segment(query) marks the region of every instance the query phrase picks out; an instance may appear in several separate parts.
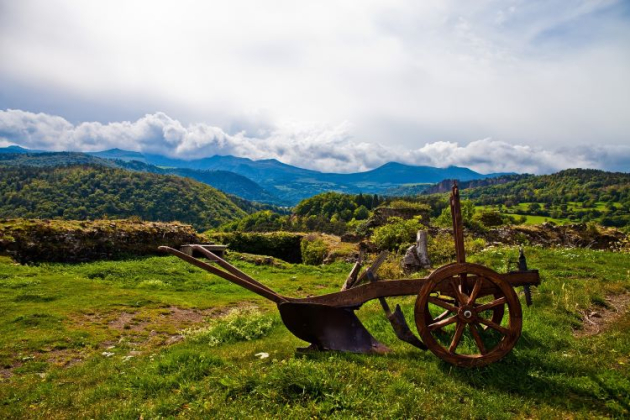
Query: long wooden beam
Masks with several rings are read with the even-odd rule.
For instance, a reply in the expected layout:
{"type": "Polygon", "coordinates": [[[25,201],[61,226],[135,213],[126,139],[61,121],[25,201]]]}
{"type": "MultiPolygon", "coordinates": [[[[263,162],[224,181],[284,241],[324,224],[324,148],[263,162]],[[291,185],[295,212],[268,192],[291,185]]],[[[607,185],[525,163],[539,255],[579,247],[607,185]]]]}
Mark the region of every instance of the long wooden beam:
{"type": "MultiPolygon", "coordinates": [[[[358,307],[367,301],[381,297],[387,297],[413,295],[417,295],[428,278],[417,279],[385,280],[354,287],[342,292],[337,292],[325,295],[299,299],[286,298],[293,302],[315,303],[341,307],[358,307]]],[[[498,275],[513,287],[541,284],[538,271],[532,270],[527,272],[514,272],[498,275]]],[[[488,280],[484,280],[479,295],[491,295],[499,289],[488,280]]],[[[452,290],[447,282],[442,282],[437,285],[435,290],[446,295],[452,295],[452,290]]],[[[476,281],[476,276],[468,275],[466,281],[471,289],[476,281]]]]}

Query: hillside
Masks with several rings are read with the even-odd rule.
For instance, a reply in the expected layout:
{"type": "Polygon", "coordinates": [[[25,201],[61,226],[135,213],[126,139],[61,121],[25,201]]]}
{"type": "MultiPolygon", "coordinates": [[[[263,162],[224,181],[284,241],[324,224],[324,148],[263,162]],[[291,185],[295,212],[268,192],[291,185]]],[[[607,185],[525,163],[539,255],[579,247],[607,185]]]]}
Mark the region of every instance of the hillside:
{"type": "Polygon", "coordinates": [[[250,179],[232,172],[226,171],[184,169],[180,168],[163,168],[148,164],[138,158],[143,156],[134,152],[118,151],[117,149],[105,152],[93,153],[60,152],[38,153],[26,153],[24,149],[11,148],[0,149],[5,151],[0,154],[0,166],[23,166],[46,167],[77,165],[97,165],[134,171],[145,172],[167,175],[176,175],[193,179],[202,182],[222,191],[251,201],[284,204],[281,200],[271,194],[250,179]]]}
{"type": "Polygon", "coordinates": [[[454,167],[442,168],[407,165],[391,162],[369,171],[343,174],[337,173],[326,173],[299,168],[270,159],[257,161],[229,156],[215,156],[198,160],[188,161],[172,159],[150,155],[145,155],[146,160],[154,165],[175,166],[197,169],[225,170],[237,173],[253,180],[275,196],[293,205],[316,194],[332,191],[350,194],[382,194],[393,188],[406,184],[433,183],[452,178],[463,180],[481,179],[494,176],[481,174],[466,168],[454,167]]]}
{"type": "Polygon", "coordinates": [[[462,194],[479,205],[496,206],[500,209],[507,209],[516,214],[526,214],[575,221],[596,221],[606,226],[625,227],[630,226],[630,173],[609,172],[589,169],[569,169],[550,175],[528,176],[506,183],[463,190],[462,194]]]}
{"type": "MultiPolygon", "coordinates": [[[[519,175],[515,174],[499,176],[492,178],[478,179],[467,181],[458,180],[458,185],[460,190],[504,184],[510,182],[532,177],[534,175],[524,174],[519,175]]],[[[450,192],[452,187],[453,181],[452,179],[448,179],[433,185],[425,187],[421,192],[425,194],[446,193],[450,192]]]]}
{"type": "Polygon", "coordinates": [[[5,151],[0,152],[0,166],[21,167],[19,166],[32,167],[57,167],[75,165],[97,165],[114,168],[120,166],[113,160],[96,157],[85,153],[69,152],[30,153],[23,152],[9,153],[4,149],[0,149],[5,151]]]}
{"type": "MultiPolygon", "coordinates": [[[[174,168],[184,168],[198,170],[228,171],[247,177],[262,187],[278,200],[273,203],[296,205],[302,200],[318,194],[331,191],[349,194],[391,194],[391,191],[406,184],[428,184],[454,178],[464,181],[494,177],[503,174],[481,174],[466,168],[452,166],[445,168],[407,165],[395,162],[390,162],[372,170],[363,172],[342,174],[338,173],[326,173],[301,168],[285,164],[274,159],[254,160],[232,156],[215,156],[190,161],[170,158],[164,156],[145,154],[138,157],[155,166],[174,168]]],[[[107,157],[112,156],[130,156],[129,152],[117,150],[94,153],[95,156],[107,157]]],[[[274,202],[269,200],[257,200],[265,202],[274,202]]]]}
{"type": "MultiPolygon", "coordinates": [[[[326,173],[297,167],[280,162],[274,159],[256,160],[232,156],[215,156],[192,160],[177,159],[159,155],[141,153],[117,149],[112,149],[99,152],[90,152],[89,157],[104,160],[113,160],[117,166],[162,173],[175,173],[205,182],[231,194],[235,194],[247,199],[278,205],[296,205],[302,200],[317,194],[333,191],[350,194],[389,194],[400,186],[436,183],[446,179],[457,179],[464,181],[496,177],[506,174],[482,174],[466,168],[452,166],[445,168],[407,165],[395,162],[390,162],[372,170],[355,173],[326,173]],[[249,185],[242,180],[236,181],[234,176],[222,183],[225,176],[219,173],[207,171],[227,171],[249,179],[249,185]]],[[[0,150],[6,154],[16,150],[23,154],[26,149],[12,147],[0,150]]]]}
{"type": "Polygon", "coordinates": [[[0,167],[0,218],[55,218],[79,220],[106,218],[128,218],[134,216],[150,221],[178,221],[191,224],[198,230],[204,230],[246,215],[244,211],[221,192],[209,186],[186,178],[147,173],[132,172],[125,170],[93,165],[60,167],[0,167]]]}

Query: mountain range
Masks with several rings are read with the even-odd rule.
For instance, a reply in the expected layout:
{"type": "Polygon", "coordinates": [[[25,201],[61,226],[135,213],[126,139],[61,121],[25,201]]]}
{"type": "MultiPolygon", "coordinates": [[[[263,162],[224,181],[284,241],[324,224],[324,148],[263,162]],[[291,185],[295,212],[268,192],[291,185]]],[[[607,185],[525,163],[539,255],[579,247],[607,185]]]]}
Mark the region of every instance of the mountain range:
{"type": "Polygon", "coordinates": [[[507,174],[482,174],[463,167],[451,166],[444,168],[407,165],[395,162],[391,162],[369,171],[355,173],[326,173],[292,166],[273,159],[257,160],[232,156],[215,156],[193,160],[175,159],[160,155],[142,153],[118,149],[84,153],[72,152],[49,152],[25,149],[18,146],[11,146],[0,149],[0,155],[17,154],[15,163],[37,166],[45,166],[54,155],[58,164],[81,164],[92,163],[144,172],[177,175],[197,180],[229,193],[250,200],[277,205],[292,206],[304,199],[322,192],[333,191],[355,194],[362,193],[390,195],[395,191],[404,191],[407,186],[416,193],[425,187],[447,179],[456,179],[463,181],[491,178],[507,174]]]}

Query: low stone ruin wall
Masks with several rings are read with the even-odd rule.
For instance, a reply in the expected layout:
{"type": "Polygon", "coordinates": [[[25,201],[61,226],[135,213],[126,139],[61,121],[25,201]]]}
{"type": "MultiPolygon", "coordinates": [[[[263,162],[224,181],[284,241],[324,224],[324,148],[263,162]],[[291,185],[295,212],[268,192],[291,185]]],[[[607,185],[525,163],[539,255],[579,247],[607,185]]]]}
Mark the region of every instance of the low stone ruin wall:
{"type": "Polygon", "coordinates": [[[105,259],[119,259],[128,257],[158,254],[158,246],[164,245],[174,247],[189,243],[200,243],[204,241],[191,226],[175,223],[147,222],[124,220],[72,221],[58,220],[4,219],[0,221],[0,254],[9,256],[21,263],[54,262],[84,262],[105,259]]]}

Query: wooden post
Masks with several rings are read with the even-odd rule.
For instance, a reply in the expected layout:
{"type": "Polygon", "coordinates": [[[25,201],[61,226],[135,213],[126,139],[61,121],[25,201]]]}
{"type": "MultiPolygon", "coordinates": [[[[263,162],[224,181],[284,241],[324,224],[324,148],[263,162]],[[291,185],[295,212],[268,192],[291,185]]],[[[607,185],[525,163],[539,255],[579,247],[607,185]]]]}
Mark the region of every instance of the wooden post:
{"type": "Polygon", "coordinates": [[[424,230],[420,230],[417,232],[416,247],[416,253],[418,257],[419,262],[422,268],[430,268],[431,264],[427,248],[427,232],[424,230]]]}
{"type": "Polygon", "coordinates": [[[456,180],[454,181],[451,194],[450,201],[453,225],[453,231],[457,261],[459,263],[463,263],[467,260],[465,258],[464,241],[463,224],[461,210],[459,191],[456,180]]]}
{"type": "Polygon", "coordinates": [[[387,257],[389,252],[383,250],[377,257],[370,267],[366,270],[357,278],[355,282],[347,286],[348,289],[359,285],[366,281],[368,278],[368,273],[372,273],[376,278],[376,273],[387,257]]]}
{"type": "Polygon", "coordinates": [[[351,287],[357,281],[357,277],[362,265],[364,254],[361,250],[351,271],[342,286],[341,291],[344,291],[351,287]]]}

